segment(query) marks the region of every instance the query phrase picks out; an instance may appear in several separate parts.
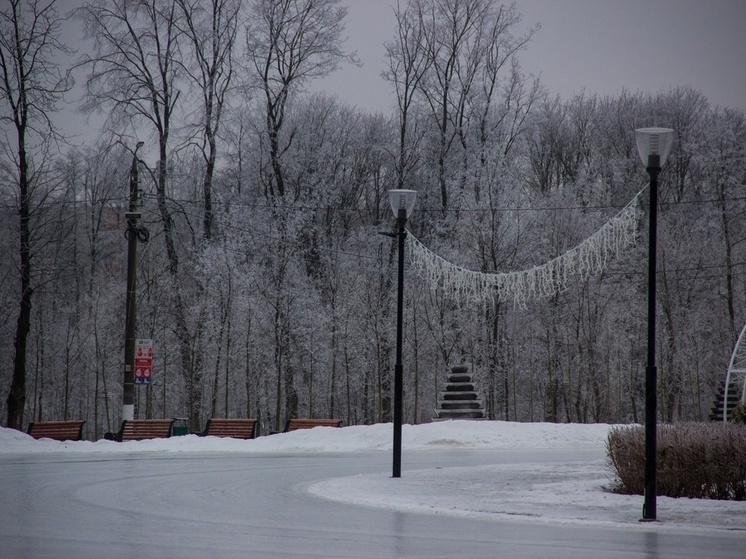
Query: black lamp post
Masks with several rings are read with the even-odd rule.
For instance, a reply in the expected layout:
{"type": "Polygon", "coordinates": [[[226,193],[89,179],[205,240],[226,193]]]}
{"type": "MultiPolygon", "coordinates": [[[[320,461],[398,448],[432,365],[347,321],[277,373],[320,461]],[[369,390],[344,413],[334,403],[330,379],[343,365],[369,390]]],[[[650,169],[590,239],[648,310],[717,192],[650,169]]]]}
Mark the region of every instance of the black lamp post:
{"type": "Polygon", "coordinates": [[[647,356],[645,391],[645,448],[643,521],[656,521],[656,463],[657,441],[657,374],[655,341],[656,337],[656,272],[657,260],[656,256],[657,246],[657,178],[670,152],[674,130],[666,128],[644,128],[636,130],[636,135],[638,151],[650,177],[648,291],[647,356]]]}
{"type": "Polygon", "coordinates": [[[403,337],[402,332],[404,265],[404,243],[406,236],[405,224],[414,207],[417,193],[412,190],[390,190],[389,199],[393,212],[397,219],[398,231],[396,235],[398,239],[398,287],[397,310],[397,334],[396,357],[394,376],[394,422],[393,445],[393,469],[392,478],[401,478],[401,458],[403,399],[403,378],[402,349],[403,337]]]}
{"type": "Polygon", "coordinates": [[[126,312],[125,353],[125,361],[123,385],[123,397],[122,420],[134,420],[134,395],[136,319],[136,278],[137,256],[138,228],[137,222],[141,215],[137,210],[138,200],[138,161],[137,152],[142,146],[144,142],[138,142],[135,147],[130,174],[129,195],[129,207],[125,215],[127,222],[127,228],[125,234],[128,241],[126,312]]]}

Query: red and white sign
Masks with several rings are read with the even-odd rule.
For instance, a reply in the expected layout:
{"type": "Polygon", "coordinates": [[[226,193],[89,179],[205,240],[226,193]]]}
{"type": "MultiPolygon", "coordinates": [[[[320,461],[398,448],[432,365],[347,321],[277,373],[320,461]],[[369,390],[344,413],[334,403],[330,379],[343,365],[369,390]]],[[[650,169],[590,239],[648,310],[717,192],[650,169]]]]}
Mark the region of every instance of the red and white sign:
{"type": "Polygon", "coordinates": [[[134,362],[135,374],[135,384],[152,384],[153,354],[153,339],[137,339],[135,342],[135,358],[134,362]]]}

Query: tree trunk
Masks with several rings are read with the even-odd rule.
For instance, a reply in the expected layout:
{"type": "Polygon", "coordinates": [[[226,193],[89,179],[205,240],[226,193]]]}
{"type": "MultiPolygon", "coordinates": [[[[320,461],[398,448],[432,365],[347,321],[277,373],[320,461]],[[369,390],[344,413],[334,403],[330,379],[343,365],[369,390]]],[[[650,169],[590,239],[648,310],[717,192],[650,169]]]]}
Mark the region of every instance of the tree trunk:
{"type": "Polygon", "coordinates": [[[31,272],[32,268],[31,259],[30,208],[30,196],[28,180],[28,164],[25,147],[25,130],[21,126],[18,130],[19,137],[18,141],[20,205],[20,255],[21,277],[21,298],[14,345],[15,349],[13,375],[10,391],[7,400],[7,427],[22,430],[26,398],[27,348],[31,322],[31,311],[33,290],[31,286],[31,272]]]}

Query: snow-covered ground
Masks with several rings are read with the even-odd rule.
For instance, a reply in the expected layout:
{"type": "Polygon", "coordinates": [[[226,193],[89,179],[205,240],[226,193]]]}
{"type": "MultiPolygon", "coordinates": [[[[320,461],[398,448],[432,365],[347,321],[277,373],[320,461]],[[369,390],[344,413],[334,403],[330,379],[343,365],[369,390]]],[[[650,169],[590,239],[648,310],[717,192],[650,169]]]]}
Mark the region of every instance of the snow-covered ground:
{"type": "MultiPolygon", "coordinates": [[[[606,490],[614,480],[605,458],[605,442],[610,426],[598,424],[591,425],[478,421],[445,421],[403,428],[403,471],[401,479],[392,480],[390,471],[317,481],[306,489],[313,494],[333,500],[406,511],[488,518],[521,519],[531,518],[551,522],[589,524],[611,526],[639,526],[643,497],[617,495],[606,490]],[[407,469],[407,452],[428,450],[504,451],[533,450],[537,459],[526,463],[524,451],[520,462],[468,467],[407,469]],[[543,451],[563,451],[566,461],[547,461],[540,459],[543,451]]],[[[24,454],[41,453],[210,453],[315,453],[373,451],[392,452],[392,424],[340,428],[321,428],[263,437],[247,441],[190,435],[165,439],[120,443],[105,440],[76,442],[38,441],[18,431],[0,428],[0,453],[24,454]]],[[[714,530],[743,531],[746,538],[746,502],[717,501],[658,497],[658,522],[647,526],[660,530],[714,530]]]]}

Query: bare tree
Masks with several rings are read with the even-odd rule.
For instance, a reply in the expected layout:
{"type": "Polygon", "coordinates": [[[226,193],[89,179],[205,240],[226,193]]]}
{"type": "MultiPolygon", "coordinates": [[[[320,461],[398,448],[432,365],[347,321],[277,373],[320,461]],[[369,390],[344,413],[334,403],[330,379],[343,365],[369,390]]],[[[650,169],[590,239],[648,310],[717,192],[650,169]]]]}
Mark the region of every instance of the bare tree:
{"type": "Polygon", "coordinates": [[[152,125],[157,135],[159,161],[156,180],[158,205],[163,224],[170,271],[176,276],[179,263],[173,237],[173,219],[166,202],[166,183],[172,120],[180,94],[177,83],[177,76],[180,68],[175,59],[179,54],[177,42],[179,31],[176,25],[177,8],[174,0],[167,2],[149,0],[105,2],[101,0],[81,7],[79,14],[85,23],[88,35],[94,39],[95,53],[84,55],[80,63],[90,69],[87,79],[87,101],[85,107],[91,111],[110,109],[110,124],[116,126],[134,126],[143,120],[152,125]]]}
{"type": "Polygon", "coordinates": [[[344,21],[347,15],[347,8],[340,6],[340,0],[254,0],[246,30],[246,52],[250,68],[265,98],[265,114],[271,171],[266,180],[266,194],[272,197],[277,196],[284,197],[286,189],[282,157],[292,141],[292,132],[284,142],[281,135],[285,122],[288,102],[293,91],[312,79],[325,76],[336,70],[342,61],[355,62],[355,55],[343,49],[344,21]]]}
{"type": "Polygon", "coordinates": [[[502,70],[517,51],[524,47],[538,27],[531,28],[524,36],[514,37],[511,30],[522,20],[513,3],[504,6],[495,0],[411,0],[405,11],[397,10],[399,39],[388,46],[389,70],[388,74],[396,86],[402,123],[408,117],[415,89],[419,91],[435,131],[434,148],[439,195],[443,212],[450,206],[446,172],[449,156],[455,141],[465,142],[467,129],[472,118],[483,123],[491,107],[502,70]]]}
{"type": "Polygon", "coordinates": [[[476,80],[481,63],[484,58],[485,26],[491,18],[492,0],[418,0],[425,4],[421,24],[430,27],[425,35],[427,39],[427,55],[431,60],[430,70],[420,88],[431,113],[437,132],[436,148],[437,176],[442,209],[446,210],[448,206],[448,190],[446,180],[447,157],[464,121],[466,101],[476,80]]]}
{"type": "Polygon", "coordinates": [[[55,0],[41,1],[9,0],[0,10],[0,97],[2,132],[3,165],[14,186],[18,206],[19,236],[20,305],[15,336],[13,379],[7,401],[8,427],[22,429],[26,396],[26,353],[30,329],[33,287],[32,260],[34,247],[33,220],[40,210],[40,192],[45,180],[50,145],[60,139],[50,117],[62,95],[70,89],[70,81],[60,71],[55,59],[62,53],[69,54],[69,50],[60,40],[61,17],[56,13],[55,0]]]}
{"type": "Polygon", "coordinates": [[[432,64],[432,59],[427,56],[426,47],[425,29],[423,25],[422,2],[409,3],[404,10],[398,1],[396,10],[397,28],[397,35],[395,39],[385,44],[388,69],[383,72],[382,77],[393,84],[397,98],[399,125],[398,149],[396,162],[397,188],[404,189],[408,174],[416,168],[419,159],[416,139],[410,141],[410,136],[417,136],[412,129],[416,127],[416,120],[412,121],[412,112],[418,89],[426,73],[432,64]]]}
{"type": "Polygon", "coordinates": [[[167,192],[167,173],[174,120],[180,97],[180,75],[185,70],[179,43],[182,38],[182,12],[175,0],[117,0],[113,2],[98,0],[80,8],[79,14],[85,23],[88,34],[94,41],[94,53],[83,57],[80,64],[90,69],[87,78],[87,109],[92,110],[110,109],[110,123],[114,126],[134,127],[144,121],[151,126],[157,138],[159,162],[155,173],[156,199],[162,225],[170,279],[173,286],[173,300],[176,333],[180,344],[181,371],[186,383],[190,425],[193,430],[199,429],[202,390],[201,351],[196,341],[201,339],[199,331],[190,334],[181,282],[179,255],[177,250],[175,223],[167,192]]]}
{"type": "Polygon", "coordinates": [[[195,85],[201,97],[203,111],[200,117],[200,148],[205,164],[204,176],[202,181],[204,206],[203,235],[207,241],[212,237],[213,213],[212,190],[217,154],[217,140],[224,108],[234,78],[233,57],[241,0],[177,0],[183,16],[183,31],[191,47],[191,52],[194,65],[185,64],[184,69],[189,78],[195,85]]]}

